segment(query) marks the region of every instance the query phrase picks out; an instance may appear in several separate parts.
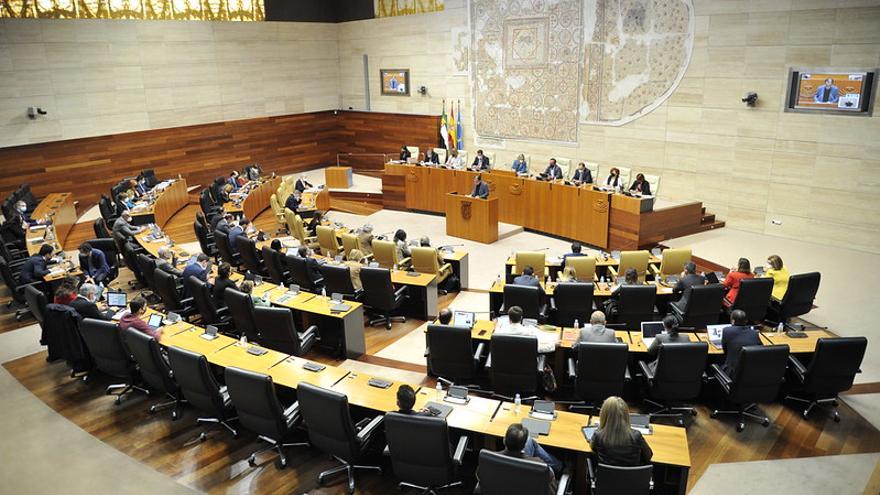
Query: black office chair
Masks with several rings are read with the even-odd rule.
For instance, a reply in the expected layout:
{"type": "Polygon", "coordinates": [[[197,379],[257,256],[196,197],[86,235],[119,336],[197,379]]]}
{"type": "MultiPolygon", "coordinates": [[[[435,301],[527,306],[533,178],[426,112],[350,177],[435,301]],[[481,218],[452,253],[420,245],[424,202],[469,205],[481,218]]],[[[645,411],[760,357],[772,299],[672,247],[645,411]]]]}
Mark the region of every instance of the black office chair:
{"type": "Polygon", "coordinates": [[[40,339],[40,343],[47,346],[48,354],[46,359],[50,362],[64,359],[71,370],[71,378],[83,373],[87,373],[94,367],[94,363],[84,342],[80,335],[79,326],[82,319],[81,315],[70,306],[52,303],[48,303],[45,307],[44,320],[44,330],[40,339]]]}
{"type": "Polygon", "coordinates": [[[151,405],[149,411],[153,413],[173,407],[172,420],[179,419],[181,405],[185,401],[179,386],[173,377],[171,368],[161,353],[158,343],[155,338],[133,328],[127,328],[123,334],[123,340],[138,366],[139,375],[149,387],[171,398],[171,400],[163,403],[151,405]]]}
{"type": "Polygon", "coordinates": [[[555,287],[552,300],[554,304],[553,318],[556,325],[566,327],[573,327],[575,319],[582,324],[586,324],[589,320],[593,309],[594,284],[590,282],[585,283],[581,282],[560,282],[555,287]]]}
{"type": "Polygon", "coordinates": [[[155,286],[155,290],[158,294],[164,307],[165,313],[174,312],[187,319],[197,314],[198,310],[192,297],[188,297],[184,298],[179,282],[179,277],[159,269],[154,269],[153,275],[155,286]]]}
{"type": "Polygon", "coordinates": [[[574,380],[574,394],[581,402],[569,404],[569,408],[574,410],[583,409],[593,410],[599,408],[604,400],[611,396],[622,396],[625,384],[629,377],[627,365],[628,359],[628,345],[624,343],[607,343],[581,342],[576,346],[577,361],[573,358],[568,358],[568,372],[569,378],[574,380]]]}
{"type": "Polygon", "coordinates": [[[156,186],[159,182],[157,178],[153,169],[146,169],[141,171],[141,177],[143,177],[145,181],[145,185],[149,188],[156,186]]]}
{"type": "Polygon", "coordinates": [[[268,276],[268,274],[258,254],[255,241],[245,236],[237,236],[236,241],[237,249],[244,268],[255,275],[268,276]]]}
{"type": "Polygon", "coordinates": [[[213,258],[215,261],[219,255],[218,249],[216,243],[210,237],[208,228],[204,225],[196,221],[193,226],[197,240],[203,253],[213,258]]]}
{"type": "Polygon", "coordinates": [[[269,246],[264,246],[261,251],[263,261],[270,279],[275,284],[290,284],[290,273],[285,268],[283,258],[285,255],[282,253],[273,249],[269,246]]]}
{"type": "MultiPolygon", "coordinates": [[[[234,437],[238,438],[238,431],[228,423],[237,420],[226,386],[222,386],[217,382],[205,355],[172,346],[167,349],[169,364],[173,373],[174,377],[189,405],[203,411],[208,412],[211,416],[197,418],[197,424],[207,423],[221,425],[231,432],[234,437]]],[[[203,431],[200,436],[201,441],[207,439],[207,434],[203,431]]]]}
{"type": "Polygon", "coordinates": [[[653,489],[652,477],[653,473],[653,465],[635,466],[617,466],[600,463],[595,468],[592,458],[587,458],[588,475],[590,483],[590,495],[616,495],[620,494],[633,495],[649,495],[653,489]]]}
{"type": "Polygon", "coordinates": [[[84,318],[80,324],[79,328],[82,337],[94,362],[96,370],[104,373],[112,377],[124,379],[124,383],[109,385],[106,390],[106,395],[118,391],[114,403],[119,406],[123,397],[134,389],[148,394],[148,391],[136,385],[137,375],[136,365],[131,359],[129,352],[123,343],[120,330],[115,322],[84,318]]]}
{"type": "Polygon", "coordinates": [[[269,443],[269,447],[260,450],[250,455],[248,461],[251,466],[256,465],[256,456],[269,450],[278,450],[279,460],[282,468],[287,465],[287,458],[283,448],[295,446],[310,446],[305,442],[287,443],[283,442],[290,437],[302,420],[299,403],[286,407],[282,406],[276,394],[274,383],[270,376],[234,367],[227,367],[225,371],[225,380],[229,394],[238,413],[240,424],[257,434],[259,439],[269,443]]]}
{"type": "Polygon", "coordinates": [[[217,307],[216,302],[212,296],[209,285],[194,276],[189,276],[184,282],[186,293],[191,296],[198,311],[201,316],[201,323],[203,326],[212,325],[219,327],[230,327],[231,318],[227,307],[217,307]]]}
{"type": "Polygon", "coordinates": [[[776,399],[785,374],[790,347],[786,345],[763,346],[755,345],[742,347],[732,378],[726,374],[720,365],[712,364],[711,368],[715,378],[720,385],[728,401],[738,406],[737,410],[713,410],[710,416],[714,418],[720,414],[738,414],[737,433],[745,429],[745,419],[748,418],[759,421],[765,427],[769,426],[770,420],[758,407],[758,403],[772,402],[776,399]]]}
{"type": "Polygon", "coordinates": [[[347,491],[352,494],[355,488],[354,469],[367,469],[382,472],[379,466],[357,464],[364,459],[366,450],[380,429],[384,416],[377,416],[371,419],[367,418],[355,424],[351,416],[347,397],[337,392],[321,388],[301,381],[297,388],[297,397],[303,419],[307,429],[310,441],[313,446],[335,458],[341,465],[318,474],[318,484],[323,484],[328,478],[343,472],[347,472],[348,482],[347,491]]]}
{"type": "Polygon", "coordinates": [[[127,241],[123,243],[122,260],[124,264],[135,276],[135,280],[129,280],[128,285],[131,287],[139,287],[143,289],[147,292],[152,293],[150,286],[141,268],[137,255],[143,253],[143,249],[131,242],[127,241]]]}
{"type": "Polygon", "coordinates": [[[538,378],[544,367],[544,356],[537,353],[537,337],[520,335],[494,334],[490,341],[490,354],[486,364],[494,396],[500,397],[506,400],[512,400],[516,394],[520,394],[522,402],[534,400],[538,387],[538,378]]]}
{"type": "Polygon", "coordinates": [[[794,355],[789,355],[790,368],[796,378],[799,393],[806,397],[790,395],[785,398],[807,404],[802,415],[806,418],[814,407],[827,404],[832,407],[832,416],[835,422],[839,422],[837,395],[851,388],[856,374],[860,372],[860,368],[867,346],[867,339],[863,337],[840,337],[836,338],[818,338],[814,355],[807,367],[794,355]]]}
{"type": "Polygon", "coordinates": [[[479,452],[479,462],[477,471],[480,493],[484,495],[508,495],[512,494],[549,495],[562,495],[568,492],[571,478],[569,474],[563,474],[560,478],[555,493],[549,481],[552,473],[547,472],[551,469],[542,462],[508,456],[500,452],[494,452],[484,449],[479,452]]]}
{"type": "Polygon", "coordinates": [[[7,308],[15,307],[16,311],[15,315],[16,321],[21,321],[26,315],[30,314],[24,294],[25,287],[30,286],[40,289],[46,285],[43,281],[37,281],[25,284],[20,281],[17,275],[13,274],[5,259],[0,258],[0,276],[9,290],[12,297],[7,304],[7,308]]]}
{"type": "Polygon", "coordinates": [[[140,273],[148,288],[152,291],[158,294],[156,287],[155,274],[156,269],[155,260],[146,253],[141,252],[141,253],[136,254],[137,265],[140,273]]]}
{"type": "Polygon", "coordinates": [[[295,324],[291,310],[286,308],[255,307],[253,311],[254,323],[258,333],[260,345],[283,353],[298,356],[302,356],[308,353],[318,339],[318,327],[314,325],[310,326],[305,332],[299,333],[295,324]]]}
{"type": "Polygon", "coordinates": [[[648,391],[646,400],[644,401],[660,409],[650,414],[654,417],[676,417],[680,425],[685,423],[681,414],[670,414],[680,410],[696,417],[697,411],[691,407],[676,407],[671,404],[692,400],[699,396],[708,357],[708,344],[704,342],[681,343],[662,343],[658,352],[656,366],[640,360],[639,365],[647,383],[648,391]]]}
{"type": "Polygon", "coordinates": [[[680,308],[677,304],[670,304],[673,315],[678,319],[680,326],[702,329],[711,324],[715,324],[719,322],[722,306],[722,300],[725,292],[723,284],[710,284],[708,285],[692,287],[684,308],[680,308]]]}
{"type": "Polygon", "coordinates": [[[96,238],[103,238],[112,239],[110,231],[104,218],[100,217],[94,221],[93,226],[96,238]]]}
{"type": "Polygon", "coordinates": [[[230,287],[224,290],[224,301],[226,302],[235,330],[238,334],[246,336],[247,339],[252,342],[260,343],[262,337],[255,322],[254,311],[254,305],[250,295],[230,287]]]}
{"type": "Polygon", "coordinates": [[[232,251],[230,245],[228,235],[227,233],[219,231],[215,231],[215,244],[219,255],[222,260],[237,268],[241,265],[241,259],[239,254],[232,251]]]}
{"type": "Polygon", "coordinates": [[[656,287],[652,285],[622,285],[618,293],[618,298],[616,307],[613,313],[608,315],[610,321],[621,324],[628,329],[639,329],[641,322],[655,320],[656,287]]]}
{"type": "Polygon", "coordinates": [[[548,309],[543,289],[539,287],[511,284],[505,284],[503,291],[503,305],[500,311],[504,314],[511,306],[519,306],[523,311],[523,317],[536,320],[540,323],[544,323],[547,317],[548,309]]]}
{"type": "Polygon", "coordinates": [[[450,382],[456,383],[473,380],[477,375],[478,368],[485,348],[485,343],[478,344],[475,352],[472,341],[471,329],[467,327],[459,327],[448,325],[430,324],[427,328],[426,339],[427,343],[426,354],[427,366],[430,374],[450,382]]]}
{"type": "Polygon", "coordinates": [[[102,195],[98,203],[100,213],[102,217],[106,221],[108,225],[112,225],[114,223],[118,216],[116,213],[116,208],[109,197],[102,195]]]}
{"type": "Polygon", "coordinates": [[[336,265],[327,263],[320,267],[323,279],[325,293],[329,295],[335,293],[343,294],[344,299],[354,301],[361,301],[363,294],[363,290],[359,290],[354,288],[350,273],[350,268],[345,265],[336,265]]]}
{"type": "Polygon", "coordinates": [[[435,494],[439,490],[462,485],[461,481],[456,478],[457,470],[462,464],[469,437],[462,435],[457,441],[455,451],[450,451],[450,442],[449,427],[443,418],[418,416],[391,412],[385,414],[385,433],[394,473],[401,481],[399,485],[399,489],[412,488],[420,490],[422,494],[435,494]]]}
{"type": "Polygon", "coordinates": [[[43,292],[33,285],[26,285],[24,288],[24,296],[28,309],[37,321],[41,329],[41,333],[45,335],[45,327],[44,323],[45,319],[45,313],[48,300],[46,296],[43,292]]]}
{"type": "Polygon", "coordinates": [[[729,309],[730,311],[737,310],[745,311],[749,322],[755,323],[759,323],[763,321],[767,313],[770,304],[773,286],[773,279],[765,277],[740,280],[739,290],[735,301],[729,309]]]}
{"type": "Polygon", "coordinates": [[[804,315],[810,312],[819,287],[821,276],[820,272],[811,272],[802,274],[792,275],[789,279],[787,290],[781,301],[771,303],[768,319],[775,324],[782,321],[786,328],[795,329],[789,325],[789,319],[804,315]]]}
{"type": "Polygon", "coordinates": [[[391,271],[384,268],[362,267],[360,273],[360,277],[364,292],[363,303],[368,309],[381,315],[370,320],[369,325],[374,326],[385,323],[386,329],[390,330],[393,321],[406,322],[405,316],[392,316],[395,312],[399,311],[408,293],[408,286],[402,286],[396,290],[391,281],[391,271]]]}
{"type": "Polygon", "coordinates": [[[311,270],[307,264],[306,258],[295,256],[285,256],[283,258],[288,270],[290,274],[290,281],[299,286],[301,290],[313,293],[320,293],[323,287],[323,278],[319,277],[314,280],[311,270]]]}
{"type": "MultiPolygon", "coordinates": [[[[85,241],[93,247],[101,251],[105,254],[105,258],[110,269],[109,273],[105,280],[105,285],[118,277],[119,271],[119,253],[122,252],[118,250],[115,241],[111,238],[93,239],[85,241]]],[[[88,261],[81,253],[78,258],[80,267],[87,267],[88,261]]]]}

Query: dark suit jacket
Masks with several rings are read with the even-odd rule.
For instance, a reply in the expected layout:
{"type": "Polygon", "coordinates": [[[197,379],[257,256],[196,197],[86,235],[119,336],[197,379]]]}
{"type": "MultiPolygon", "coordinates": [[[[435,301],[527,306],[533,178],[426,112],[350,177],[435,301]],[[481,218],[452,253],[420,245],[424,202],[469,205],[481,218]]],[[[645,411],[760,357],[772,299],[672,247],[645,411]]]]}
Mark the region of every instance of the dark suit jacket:
{"type": "Polygon", "coordinates": [[[489,190],[488,186],[485,182],[481,181],[475,185],[471,196],[479,198],[484,199],[488,198],[489,190]]]}
{"type": "Polygon", "coordinates": [[[313,281],[320,279],[322,276],[320,269],[320,263],[314,258],[310,257],[306,257],[306,264],[310,272],[313,281]]]}
{"type": "Polygon", "coordinates": [[[29,257],[22,266],[19,278],[22,284],[25,284],[33,282],[43,281],[44,277],[50,273],[48,269],[46,259],[37,254],[29,257]]]}
{"type": "Polygon", "coordinates": [[[606,445],[600,430],[595,433],[590,441],[591,448],[598,458],[600,463],[617,466],[639,466],[649,464],[653,454],[652,450],[639,431],[631,430],[631,441],[625,445],[612,447],[606,445]]]}
{"type": "Polygon", "coordinates": [[[435,152],[432,150],[427,150],[425,156],[425,161],[429,163],[439,164],[439,155],[435,152]]]}
{"type": "Polygon", "coordinates": [[[91,277],[97,282],[103,281],[110,272],[110,267],[103,252],[97,248],[93,248],[87,259],[87,266],[80,268],[85,268],[86,274],[91,277]]]}
{"type": "Polygon", "coordinates": [[[23,227],[24,219],[20,213],[16,213],[7,220],[4,225],[7,231],[11,233],[16,239],[22,241],[26,239],[26,232],[23,227]]]}
{"type": "Polygon", "coordinates": [[[726,354],[726,358],[723,367],[725,371],[728,375],[732,375],[738,362],[740,351],[744,346],[761,344],[760,337],[757,331],[748,326],[739,326],[731,325],[723,329],[722,334],[722,348],[726,354]]]}
{"type": "Polygon", "coordinates": [[[244,230],[240,226],[236,226],[229,230],[228,238],[230,251],[233,253],[238,253],[237,243],[236,240],[238,236],[244,235],[244,230]]]}
{"type": "Polygon", "coordinates": [[[490,166],[488,157],[484,156],[480,157],[481,156],[476,156],[472,164],[472,168],[477,168],[480,170],[487,170],[490,166]]]}
{"type": "Polygon", "coordinates": [[[404,161],[408,160],[411,156],[410,150],[406,149],[401,151],[399,155],[399,159],[400,161],[404,161]]]}
{"type": "Polygon", "coordinates": [[[290,194],[285,202],[285,208],[289,209],[293,212],[296,213],[301,201],[296,198],[293,194],[290,194]]]}
{"type": "Polygon", "coordinates": [[[549,164],[544,173],[548,178],[553,179],[559,179],[563,177],[563,172],[560,166],[557,164],[554,166],[549,164]]]}
{"type": "Polygon", "coordinates": [[[688,336],[684,334],[677,334],[674,339],[670,334],[664,334],[662,333],[657,335],[648,350],[648,355],[651,357],[656,357],[662,344],[669,343],[687,343],[691,341],[688,336]]]}
{"type": "Polygon", "coordinates": [[[220,219],[215,225],[214,230],[217,231],[221,232],[228,235],[229,231],[229,223],[225,220],[226,219],[221,217],[221,221],[220,219]]]}
{"type": "Polygon", "coordinates": [[[218,307],[226,306],[223,299],[225,290],[227,288],[232,288],[238,290],[238,287],[235,282],[228,278],[217,278],[212,288],[212,295],[218,307]]]}
{"type": "Polygon", "coordinates": [[[182,277],[182,272],[175,267],[169,262],[164,260],[158,260],[156,263],[156,268],[164,271],[167,273],[174,275],[178,277],[182,277]]]}
{"type": "Polygon", "coordinates": [[[312,184],[305,180],[301,179],[297,179],[296,183],[295,184],[295,189],[300,192],[306,191],[305,190],[305,189],[313,187],[312,184]]]}
{"type": "Polygon", "coordinates": [[[673,293],[682,293],[681,297],[678,302],[674,303],[681,309],[684,310],[692,287],[705,285],[705,277],[698,274],[688,274],[677,282],[673,289],[673,293]]]}
{"type": "Polygon", "coordinates": [[[537,277],[524,275],[520,275],[515,277],[513,283],[517,285],[522,285],[529,286],[540,287],[540,283],[537,277]]]}
{"type": "Polygon", "coordinates": [[[573,181],[579,181],[582,183],[592,183],[593,181],[592,175],[590,170],[585,168],[584,170],[576,169],[574,174],[572,178],[573,181]]]}
{"type": "Polygon", "coordinates": [[[96,304],[89,301],[83,297],[79,296],[70,303],[70,307],[74,308],[83,318],[90,318],[108,321],[112,318],[106,316],[104,313],[99,310],[96,304]]]}
{"type": "MultiPolygon", "coordinates": [[[[191,275],[202,281],[207,283],[208,270],[202,268],[198,263],[192,263],[185,267],[182,273],[182,278],[185,282],[191,275]]],[[[193,295],[188,293],[188,285],[184,282],[184,297],[190,297],[193,295]]]]}
{"type": "Polygon", "coordinates": [[[641,183],[641,188],[638,182],[634,181],[629,190],[632,191],[638,192],[644,195],[651,195],[650,185],[646,180],[641,183]]]}

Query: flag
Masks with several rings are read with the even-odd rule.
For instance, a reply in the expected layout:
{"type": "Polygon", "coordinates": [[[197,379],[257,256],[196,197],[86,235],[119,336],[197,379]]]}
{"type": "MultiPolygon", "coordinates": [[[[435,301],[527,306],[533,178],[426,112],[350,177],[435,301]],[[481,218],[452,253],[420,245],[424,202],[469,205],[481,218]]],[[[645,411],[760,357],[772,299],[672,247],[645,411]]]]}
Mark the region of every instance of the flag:
{"type": "Polygon", "coordinates": [[[457,143],[457,149],[462,151],[463,147],[463,133],[461,113],[461,104],[459,99],[458,106],[458,113],[456,119],[456,134],[455,132],[457,143]]]}
{"type": "Polygon", "coordinates": [[[450,140],[448,124],[447,120],[447,116],[445,112],[445,100],[443,100],[443,112],[441,116],[439,133],[444,146],[447,150],[450,149],[450,140]]]}
{"type": "Polygon", "coordinates": [[[457,131],[455,116],[454,105],[455,104],[451,103],[451,108],[448,125],[448,130],[450,138],[449,149],[458,149],[458,139],[456,133],[456,129],[457,131]]]}

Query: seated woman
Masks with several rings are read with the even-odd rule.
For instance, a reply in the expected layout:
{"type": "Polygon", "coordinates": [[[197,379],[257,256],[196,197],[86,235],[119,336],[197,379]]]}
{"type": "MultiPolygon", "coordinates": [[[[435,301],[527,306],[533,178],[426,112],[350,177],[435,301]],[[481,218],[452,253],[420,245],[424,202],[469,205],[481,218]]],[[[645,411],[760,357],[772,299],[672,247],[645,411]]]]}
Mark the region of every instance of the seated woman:
{"type": "Polygon", "coordinates": [[[271,305],[269,301],[262,298],[253,294],[254,282],[246,280],[241,283],[240,288],[241,292],[245,293],[249,295],[255,307],[270,307],[271,305]]]}
{"type": "Polygon", "coordinates": [[[642,466],[650,463],[653,455],[653,451],[639,432],[631,428],[629,411],[626,403],[620,397],[612,396],[605,400],[601,408],[599,417],[600,425],[591,438],[590,445],[600,463],[615,466],[642,466]]]}
{"type": "Polygon", "coordinates": [[[609,176],[607,177],[604,185],[615,188],[621,187],[622,189],[623,185],[622,179],[620,176],[620,172],[618,168],[615,167],[610,170],[609,176]]]}
{"type": "Polygon", "coordinates": [[[610,315],[617,314],[617,310],[619,295],[621,288],[626,285],[642,285],[639,279],[637,269],[630,267],[624,272],[624,279],[622,283],[616,285],[612,291],[608,300],[605,301],[604,308],[606,315],[610,315]]]}
{"type": "Polygon", "coordinates": [[[363,262],[365,258],[364,254],[359,249],[353,249],[349,252],[348,259],[343,263],[349,267],[350,276],[353,287],[357,290],[362,290],[362,284],[360,278],[360,270],[363,266],[363,262]]]}
{"type": "Polygon", "coordinates": [[[407,243],[407,236],[406,232],[402,229],[398,229],[394,235],[394,241],[397,251],[398,261],[411,256],[411,251],[407,243]]]}
{"type": "Polygon", "coordinates": [[[520,154],[514,161],[512,165],[512,169],[515,173],[523,175],[528,173],[528,165],[523,154],[520,154]]]}
{"type": "Polygon", "coordinates": [[[449,153],[446,164],[449,168],[456,169],[462,169],[464,165],[464,161],[456,149],[452,149],[449,153]]]}
{"type": "Polygon", "coordinates": [[[232,270],[230,263],[222,262],[217,269],[217,275],[215,279],[211,290],[213,299],[218,307],[222,307],[226,306],[224,302],[224,293],[226,288],[231,288],[237,290],[241,290],[230,277],[232,270]]]}
{"type": "Polygon", "coordinates": [[[406,162],[411,156],[411,154],[406,145],[402,145],[400,153],[399,156],[399,160],[403,162],[406,162]]]}
{"type": "Polygon", "coordinates": [[[777,255],[770,255],[767,260],[768,267],[765,271],[766,276],[773,278],[774,282],[774,285],[772,293],[772,298],[776,300],[782,300],[787,291],[790,274],[788,270],[784,265],[782,259],[777,255]]]}
{"type": "Polygon", "coordinates": [[[309,222],[305,225],[305,229],[306,229],[309,236],[314,236],[317,232],[317,226],[321,225],[324,220],[324,213],[320,210],[316,210],[313,216],[309,222]]]}
{"type": "Polygon", "coordinates": [[[735,301],[737,297],[740,284],[743,279],[749,279],[754,278],[750,268],[750,263],[748,259],[744,258],[740,258],[736,267],[731,269],[725,278],[723,284],[728,290],[723,302],[726,307],[730,307],[735,301]]]}
{"type": "Polygon", "coordinates": [[[631,192],[643,195],[651,195],[650,185],[645,178],[644,174],[638,173],[635,180],[630,187],[629,190],[631,192]]]}
{"type": "Polygon", "coordinates": [[[574,268],[570,266],[566,266],[562,272],[562,273],[558,275],[557,280],[559,282],[577,282],[577,277],[576,272],[574,268]]]}

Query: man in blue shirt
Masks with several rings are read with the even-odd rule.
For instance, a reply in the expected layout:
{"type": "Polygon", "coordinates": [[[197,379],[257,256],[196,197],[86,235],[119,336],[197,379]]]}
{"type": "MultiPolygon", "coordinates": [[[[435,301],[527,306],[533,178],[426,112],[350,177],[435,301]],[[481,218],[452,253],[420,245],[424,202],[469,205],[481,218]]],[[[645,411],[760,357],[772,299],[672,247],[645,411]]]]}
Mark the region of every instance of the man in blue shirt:
{"type": "Polygon", "coordinates": [[[748,321],[747,314],[741,310],[735,310],[731,312],[731,326],[725,327],[722,331],[722,348],[726,355],[726,359],[722,369],[729,375],[733,375],[736,366],[738,362],[741,349],[746,346],[755,345],[761,345],[761,343],[758,331],[747,325],[748,321]]]}
{"type": "Polygon", "coordinates": [[[561,472],[563,466],[560,461],[545,451],[539,444],[529,437],[528,429],[518,422],[509,426],[505,434],[503,454],[510,457],[521,458],[543,463],[548,466],[548,482],[552,492],[556,492],[556,475],[561,472]]]}
{"type": "Polygon", "coordinates": [[[237,224],[233,224],[229,231],[228,238],[230,247],[230,251],[234,254],[238,254],[237,239],[240,236],[245,235],[245,231],[248,227],[250,223],[247,218],[242,218],[237,224]]]}
{"type": "Polygon", "coordinates": [[[531,266],[525,266],[521,275],[514,278],[513,283],[517,285],[522,285],[529,286],[540,287],[540,281],[534,275],[534,268],[531,266]]]}
{"type": "Polygon", "coordinates": [[[111,269],[106,259],[105,253],[99,249],[93,247],[87,242],[81,245],[79,249],[80,255],[80,267],[86,276],[86,280],[95,284],[100,284],[106,282],[108,277],[111,273],[111,269]]]}
{"type": "Polygon", "coordinates": [[[571,245],[571,252],[564,255],[563,254],[562,263],[563,268],[568,257],[576,257],[585,256],[582,252],[582,246],[580,242],[575,241],[571,245]]]}

